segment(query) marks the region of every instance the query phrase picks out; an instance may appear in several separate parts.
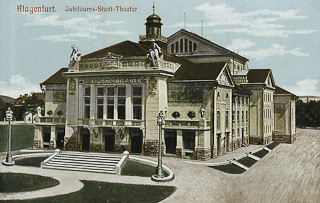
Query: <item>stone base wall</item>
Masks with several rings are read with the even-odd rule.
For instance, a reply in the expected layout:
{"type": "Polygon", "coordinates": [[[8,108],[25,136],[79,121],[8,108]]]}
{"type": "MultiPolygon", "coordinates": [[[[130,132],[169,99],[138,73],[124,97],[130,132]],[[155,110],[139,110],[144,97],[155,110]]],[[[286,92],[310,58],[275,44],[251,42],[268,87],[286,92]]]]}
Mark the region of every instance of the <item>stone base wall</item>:
{"type": "Polygon", "coordinates": [[[76,141],[78,141],[76,135],[72,135],[71,137],[64,137],[64,149],[68,151],[78,151],[79,149],[78,144],[81,144],[76,141]]]}
{"type": "Polygon", "coordinates": [[[125,151],[130,151],[130,147],[129,144],[115,144],[114,147],[114,151],[117,152],[121,152],[121,153],[125,151]]]}
{"type": "MultiPolygon", "coordinates": [[[[158,141],[156,140],[145,140],[143,150],[144,148],[143,152],[144,150],[144,155],[151,156],[157,156],[158,152],[158,141]]],[[[162,141],[162,155],[164,151],[164,144],[162,141]]]]}
{"type": "Polygon", "coordinates": [[[54,140],[50,140],[49,147],[49,149],[55,149],[56,148],[55,143],[55,141],[54,140]]]}
{"type": "Polygon", "coordinates": [[[197,148],[196,151],[196,159],[199,160],[207,160],[211,158],[211,149],[209,148],[197,148]]]}
{"type": "Polygon", "coordinates": [[[91,152],[104,152],[105,150],[104,149],[104,145],[101,143],[90,143],[89,150],[91,152]]]}
{"type": "Polygon", "coordinates": [[[296,134],[291,135],[283,132],[275,131],[274,131],[272,136],[272,140],[275,142],[282,143],[287,143],[289,144],[294,142],[296,138],[296,134]]]}
{"type": "Polygon", "coordinates": [[[250,141],[249,144],[262,145],[263,143],[262,137],[250,137],[250,141]]]}
{"type": "Polygon", "coordinates": [[[33,140],[33,149],[41,149],[41,140],[33,140]]]}
{"type": "Polygon", "coordinates": [[[218,157],[217,152],[217,148],[213,147],[212,148],[212,158],[217,158],[218,157]]]}
{"type": "Polygon", "coordinates": [[[182,158],[182,148],[176,148],[176,157],[181,158],[182,158]]]}

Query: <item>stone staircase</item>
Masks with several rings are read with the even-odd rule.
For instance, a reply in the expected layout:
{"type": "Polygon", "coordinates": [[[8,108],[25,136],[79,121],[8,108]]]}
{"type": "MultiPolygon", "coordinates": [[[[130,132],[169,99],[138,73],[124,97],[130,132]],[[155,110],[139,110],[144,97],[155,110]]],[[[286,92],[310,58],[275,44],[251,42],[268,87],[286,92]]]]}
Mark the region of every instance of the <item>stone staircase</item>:
{"type": "Polygon", "coordinates": [[[82,152],[60,151],[55,151],[57,152],[41,163],[41,168],[48,169],[74,170],[75,171],[97,172],[102,173],[110,173],[114,174],[117,173],[117,165],[120,161],[122,157],[122,154],[117,154],[95,153],[82,152]]]}

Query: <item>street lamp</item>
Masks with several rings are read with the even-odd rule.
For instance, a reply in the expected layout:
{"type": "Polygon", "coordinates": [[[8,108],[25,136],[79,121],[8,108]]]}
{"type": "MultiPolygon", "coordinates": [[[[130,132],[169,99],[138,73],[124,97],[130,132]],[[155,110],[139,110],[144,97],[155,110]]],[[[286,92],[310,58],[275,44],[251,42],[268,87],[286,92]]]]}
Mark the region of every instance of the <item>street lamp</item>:
{"type": "Polygon", "coordinates": [[[153,176],[156,178],[162,178],[164,177],[162,169],[162,149],[161,145],[162,141],[162,126],[164,125],[165,119],[164,115],[162,111],[160,111],[159,115],[157,117],[157,123],[159,126],[159,135],[158,152],[158,165],[156,169],[156,175],[153,176]]]}
{"type": "Polygon", "coordinates": [[[4,166],[5,165],[11,166],[14,165],[14,162],[11,155],[11,121],[13,112],[11,110],[9,106],[8,111],[6,111],[6,119],[7,119],[9,123],[9,127],[8,144],[8,150],[6,158],[3,162],[4,166]]]}

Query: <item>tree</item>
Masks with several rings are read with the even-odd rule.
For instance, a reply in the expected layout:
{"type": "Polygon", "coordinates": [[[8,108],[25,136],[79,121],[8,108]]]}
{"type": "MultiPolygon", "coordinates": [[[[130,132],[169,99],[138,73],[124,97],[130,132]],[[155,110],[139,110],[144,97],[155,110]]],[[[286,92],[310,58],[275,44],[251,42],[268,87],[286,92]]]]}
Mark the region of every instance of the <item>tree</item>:
{"type": "Polygon", "coordinates": [[[179,117],[180,117],[180,113],[176,111],[172,113],[172,117],[176,118],[175,119],[179,117]]]}
{"type": "Polygon", "coordinates": [[[9,103],[4,102],[0,96],[0,121],[3,121],[6,115],[6,110],[7,112],[9,105],[10,107],[9,103]]]}
{"type": "Polygon", "coordinates": [[[50,111],[47,111],[47,113],[49,116],[53,115],[53,111],[52,110],[48,110],[50,111]]]}
{"type": "Polygon", "coordinates": [[[62,110],[59,110],[57,113],[57,114],[59,117],[59,118],[64,114],[62,110]]]}
{"type": "Polygon", "coordinates": [[[190,119],[191,117],[191,121],[195,116],[196,118],[196,113],[193,111],[189,111],[188,114],[187,114],[190,119]]]}

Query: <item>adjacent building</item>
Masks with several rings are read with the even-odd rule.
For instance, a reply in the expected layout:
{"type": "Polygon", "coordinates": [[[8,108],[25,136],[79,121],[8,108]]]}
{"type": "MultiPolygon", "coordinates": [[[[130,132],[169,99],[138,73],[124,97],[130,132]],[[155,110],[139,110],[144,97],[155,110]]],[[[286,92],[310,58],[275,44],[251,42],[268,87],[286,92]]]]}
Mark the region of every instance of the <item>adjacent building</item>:
{"type": "MultiPolygon", "coordinates": [[[[131,153],[150,155],[157,155],[158,137],[159,131],[156,118],[161,111],[165,116],[165,124],[163,128],[163,141],[164,155],[203,160],[216,157],[240,147],[251,143],[258,144],[269,144],[272,140],[272,133],[278,126],[294,121],[295,114],[293,110],[289,118],[283,117],[281,121],[276,120],[274,96],[277,89],[270,69],[248,69],[246,64],[248,59],[195,34],[183,29],[166,38],[161,35],[161,18],[154,13],[146,19],[146,35],[139,35],[139,42],[124,41],[96,51],[80,57],[79,50],[73,46],[73,54],[68,68],[62,68],[40,85],[45,94],[45,114],[36,125],[34,148],[59,148],[67,150],[106,152],[122,152],[127,150],[131,153]]],[[[295,100],[291,96],[289,102],[293,107],[295,100]]]]}

